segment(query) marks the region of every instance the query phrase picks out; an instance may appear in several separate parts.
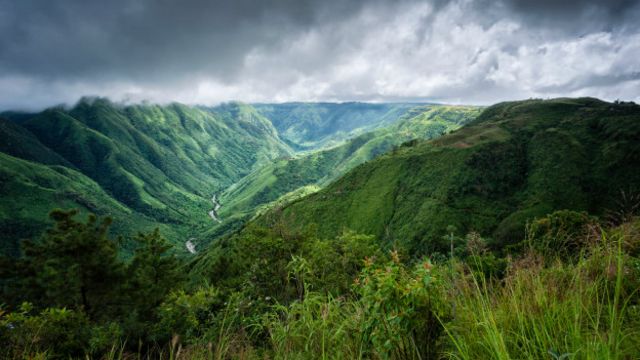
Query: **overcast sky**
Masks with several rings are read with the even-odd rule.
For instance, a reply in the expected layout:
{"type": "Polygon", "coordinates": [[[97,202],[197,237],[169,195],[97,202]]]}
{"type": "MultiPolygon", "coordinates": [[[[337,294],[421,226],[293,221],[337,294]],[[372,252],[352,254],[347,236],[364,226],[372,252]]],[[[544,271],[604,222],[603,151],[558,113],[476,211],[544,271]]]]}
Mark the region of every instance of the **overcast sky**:
{"type": "Polygon", "coordinates": [[[251,102],[314,101],[430,101],[452,103],[481,104],[533,97],[583,96],[640,101],[640,0],[454,0],[450,1],[244,0],[0,0],[0,109],[36,109],[61,103],[73,103],[83,95],[106,96],[118,101],[142,101],[211,104],[232,100],[251,102]]]}

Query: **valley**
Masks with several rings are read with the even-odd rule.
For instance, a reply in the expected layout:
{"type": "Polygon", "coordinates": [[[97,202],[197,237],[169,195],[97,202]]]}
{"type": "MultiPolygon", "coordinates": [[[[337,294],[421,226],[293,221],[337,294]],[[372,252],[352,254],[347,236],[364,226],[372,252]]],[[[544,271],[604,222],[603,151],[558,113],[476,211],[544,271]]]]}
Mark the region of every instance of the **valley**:
{"type": "Polygon", "coordinates": [[[489,107],[464,127],[430,141],[421,140],[393,150],[354,169],[318,192],[265,214],[261,223],[283,222],[292,227],[316,224],[319,237],[335,237],[345,229],[372,235],[390,244],[399,242],[415,251],[444,251],[444,246],[439,243],[450,225],[463,233],[474,231],[490,236],[496,249],[502,249],[522,238],[528,221],[562,209],[581,211],[603,216],[617,207],[623,192],[640,190],[640,160],[638,106],[633,104],[612,104],[589,98],[536,101],[506,102],[489,107]]]}
{"type": "Polygon", "coordinates": [[[42,204],[31,200],[4,202],[0,213],[1,247],[5,252],[16,254],[19,239],[33,235],[45,228],[48,210],[57,207],[75,207],[86,213],[109,214],[120,225],[114,231],[123,234],[160,227],[173,244],[183,244],[186,238],[196,237],[202,245],[238,227],[258,210],[279,199],[311,186],[321,186],[358,164],[367,161],[401,143],[416,138],[430,138],[460,126],[477,115],[479,108],[408,104],[321,103],[257,104],[228,103],[215,107],[191,107],[179,104],[123,106],[101,98],[84,98],[71,108],[51,108],[39,113],[5,113],[0,117],[3,159],[2,170],[8,181],[3,188],[3,197],[10,197],[15,187],[28,187],[34,199],[43,199],[42,204]],[[42,183],[62,170],[79,172],[83,178],[65,180],[70,185],[90,181],[95,183],[96,191],[68,191],[42,183]],[[17,176],[8,171],[17,163],[30,169],[17,176]],[[90,194],[97,192],[109,201],[93,199],[90,194]],[[214,199],[206,200],[212,192],[214,199]]]}
{"type": "Polygon", "coordinates": [[[257,104],[229,103],[214,107],[173,105],[122,105],[102,99],[84,99],[71,108],[52,108],[35,114],[4,113],[0,125],[0,189],[3,199],[0,209],[0,299],[0,344],[8,344],[6,354],[32,354],[21,342],[24,337],[53,354],[99,357],[117,347],[150,358],[209,358],[213,353],[233,358],[256,350],[277,358],[315,358],[323,350],[339,358],[434,358],[452,353],[465,359],[490,358],[492,335],[505,343],[498,353],[537,359],[585,349],[603,359],[615,352],[622,359],[638,352],[637,317],[640,181],[640,106],[630,102],[607,102],[593,98],[534,99],[499,103],[488,107],[429,104],[257,104]],[[136,338],[150,349],[134,349],[125,339],[136,338]],[[559,344],[567,325],[574,337],[559,344]],[[234,347],[212,349],[213,344],[234,343],[234,347]],[[603,334],[615,334],[615,347],[603,334]],[[556,335],[539,338],[545,331],[556,335]],[[480,330],[478,323],[492,324],[480,330]]]}
{"type": "Polygon", "coordinates": [[[0,360],[640,360],[640,0],[537,1],[533,0],[323,0],[134,0],[0,0],[0,360]]]}

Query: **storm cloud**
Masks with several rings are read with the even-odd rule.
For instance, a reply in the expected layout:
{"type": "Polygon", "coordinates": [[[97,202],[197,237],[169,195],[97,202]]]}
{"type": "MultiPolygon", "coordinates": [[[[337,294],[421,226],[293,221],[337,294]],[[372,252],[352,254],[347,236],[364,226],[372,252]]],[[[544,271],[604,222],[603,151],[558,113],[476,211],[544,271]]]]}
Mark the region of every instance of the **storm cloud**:
{"type": "Polygon", "coordinates": [[[68,0],[0,0],[0,109],[16,108],[31,109],[75,101],[83,95],[107,96],[120,101],[180,102],[210,104],[231,100],[254,101],[430,101],[484,104],[508,99],[561,96],[593,96],[609,99],[640,100],[640,1],[620,0],[553,1],[549,0],[356,1],[262,0],[209,1],[205,0],[114,0],[110,1],[68,0]]]}

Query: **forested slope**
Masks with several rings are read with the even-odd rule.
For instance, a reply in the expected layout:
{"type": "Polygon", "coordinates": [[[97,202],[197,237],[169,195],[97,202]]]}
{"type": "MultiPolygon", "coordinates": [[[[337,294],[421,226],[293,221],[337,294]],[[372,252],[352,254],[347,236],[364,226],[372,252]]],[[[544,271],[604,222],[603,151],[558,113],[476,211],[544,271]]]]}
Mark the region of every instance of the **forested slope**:
{"type": "Polygon", "coordinates": [[[283,223],[293,228],[299,228],[314,224],[321,237],[333,237],[347,229],[377,236],[384,242],[403,244],[420,253],[444,250],[446,246],[443,236],[450,232],[446,229],[452,225],[461,233],[476,231],[495,239],[495,245],[505,245],[522,238],[526,222],[535,217],[540,217],[558,209],[584,210],[603,216],[610,210],[618,209],[628,196],[640,190],[640,106],[629,103],[609,103],[590,98],[574,99],[536,100],[502,103],[488,108],[472,123],[450,134],[434,140],[418,142],[401,148],[357,167],[323,190],[275,210],[257,221],[264,224],[283,223]]]}

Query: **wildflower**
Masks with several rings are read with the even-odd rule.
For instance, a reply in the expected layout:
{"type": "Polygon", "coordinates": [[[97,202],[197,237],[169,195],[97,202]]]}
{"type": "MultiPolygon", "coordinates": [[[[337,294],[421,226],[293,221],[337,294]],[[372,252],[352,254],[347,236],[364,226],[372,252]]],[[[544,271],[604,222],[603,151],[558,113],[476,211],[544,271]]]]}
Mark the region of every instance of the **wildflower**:
{"type": "Polygon", "coordinates": [[[397,250],[394,250],[390,252],[391,257],[393,262],[395,263],[399,263],[400,261],[399,255],[397,250]]]}
{"type": "Polygon", "coordinates": [[[366,267],[373,265],[374,262],[372,257],[365,257],[364,263],[366,267]]]}

